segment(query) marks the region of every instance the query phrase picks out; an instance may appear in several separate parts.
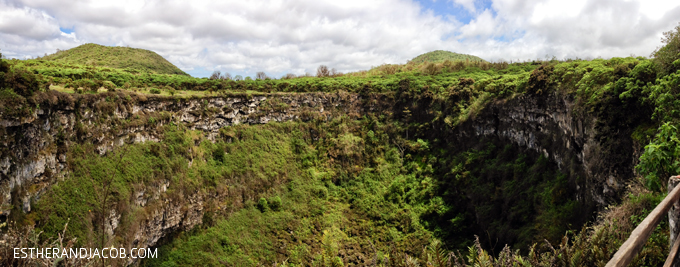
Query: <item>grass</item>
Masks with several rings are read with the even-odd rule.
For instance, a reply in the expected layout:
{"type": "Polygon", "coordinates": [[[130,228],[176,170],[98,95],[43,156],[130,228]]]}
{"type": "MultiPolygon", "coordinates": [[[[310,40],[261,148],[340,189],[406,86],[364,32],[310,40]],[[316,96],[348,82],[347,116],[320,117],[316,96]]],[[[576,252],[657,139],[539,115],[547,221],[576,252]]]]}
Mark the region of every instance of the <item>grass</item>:
{"type": "Polygon", "coordinates": [[[40,59],[44,60],[53,61],[70,64],[77,64],[97,66],[113,68],[125,69],[162,74],[175,74],[188,76],[188,75],[159,55],[152,51],[142,49],[125,47],[111,47],[88,43],[68,50],[58,51],[57,53],[45,56],[40,59]]]}
{"type": "Polygon", "coordinates": [[[195,78],[184,75],[159,73],[151,70],[144,71],[106,67],[98,65],[89,65],[68,61],[56,61],[40,59],[12,60],[8,61],[12,69],[22,69],[37,74],[41,83],[57,85],[65,87],[90,87],[94,84],[106,84],[110,87],[121,88],[148,88],[201,91],[221,91],[225,90],[244,91],[255,91],[267,93],[278,92],[335,92],[339,91],[369,93],[383,93],[397,90],[401,81],[410,80],[414,86],[424,89],[431,87],[436,88],[441,93],[464,77],[478,81],[503,77],[510,75],[526,74],[535,68],[534,63],[528,62],[515,64],[479,62],[458,62],[454,64],[449,61],[442,63],[429,63],[382,66],[370,70],[323,78],[311,77],[300,77],[288,79],[242,80],[213,80],[205,78],[195,78]]]}
{"type": "MultiPolygon", "coordinates": [[[[55,186],[35,204],[35,211],[23,218],[22,223],[36,226],[48,236],[56,236],[70,217],[69,235],[78,238],[79,245],[91,245],[99,235],[100,227],[95,223],[99,205],[97,196],[101,194],[102,181],[112,170],[116,170],[112,185],[111,200],[106,210],[115,209],[122,217],[117,234],[110,244],[126,244],[128,230],[133,229],[146,218],[144,209],[130,204],[131,194],[145,189],[147,198],[156,193],[163,200],[179,199],[181,195],[189,195],[198,190],[206,194],[225,192],[232,196],[206,205],[211,213],[233,212],[243,206],[245,201],[256,199],[258,194],[275,188],[297,174],[288,162],[293,160],[287,135],[281,133],[289,132],[294,124],[281,125],[274,123],[262,128],[232,127],[232,132],[238,139],[230,143],[220,142],[214,144],[204,139],[202,134],[172,125],[163,127],[163,141],[159,143],[151,142],[127,145],[122,154],[121,164],[115,168],[118,157],[110,155],[99,157],[93,145],[77,145],[69,147],[69,177],[55,186]],[[155,192],[149,188],[166,181],[171,184],[167,192],[155,192]]],[[[147,209],[163,204],[153,201],[147,209]]]]}
{"type": "MultiPolygon", "coordinates": [[[[249,90],[245,91],[226,91],[216,92],[204,91],[182,90],[177,90],[172,93],[167,90],[160,90],[160,94],[155,94],[150,91],[151,88],[138,88],[124,89],[118,88],[118,90],[141,95],[149,95],[182,98],[207,97],[220,96],[218,95],[225,94],[227,95],[232,94],[239,94],[262,95],[266,95],[261,92],[249,90]]],[[[60,85],[50,85],[50,90],[66,93],[75,94],[76,90],[73,88],[66,88],[60,85]]],[[[96,93],[103,93],[109,91],[105,88],[102,87],[98,89],[96,93]]],[[[95,93],[91,91],[87,91],[83,90],[83,94],[90,94],[95,93]]],[[[291,93],[280,92],[282,93],[274,93],[282,95],[291,93]]]]}
{"type": "Polygon", "coordinates": [[[383,151],[389,148],[387,135],[378,128],[372,137],[366,136],[360,131],[369,121],[353,121],[340,117],[319,129],[312,124],[283,123],[283,125],[297,125],[288,133],[277,133],[276,137],[289,140],[287,153],[294,156],[294,160],[284,160],[277,164],[268,163],[267,166],[290,166],[288,171],[271,168],[272,175],[262,171],[260,167],[249,165],[256,161],[268,162],[267,155],[257,155],[261,149],[270,150],[264,144],[267,140],[255,138],[268,126],[248,126],[236,131],[225,128],[223,136],[233,136],[233,143],[224,145],[228,151],[248,151],[253,156],[228,153],[223,164],[229,164],[253,177],[263,176],[267,177],[285,172],[291,180],[283,186],[271,188],[263,197],[271,203],[278,198],[282,203],[280,210],[263,209],[253,201],[227,218],[219,219],[214,226],[181,235],[161,249],[161,259],[146,262],[146,266],[179,266],[196,263],[204,265],[233,265],[250,266],[286,261],[292,264],[302,264],[335,260],[340,255],[351,264],[360,264],[370,262],[374,251],[370,248],[371,242],[382,255],[388,255],[392,245],[396,251],[419,255],[422,244],[427,244],[432,235],[419,221],[421,214],[431,209],[433,204],[427,197],[428,188],[422,188],[417,178],[419,171],[401,171],[402,162],[394,150],[383,151]],[[403,186],[411,189],[403,189],[412,197],[408,200],[392,201],[396,196],[391,188],[403,186]],[[383,148],[374,151],[375,155],[366,154],[367,142],[383,148]],[[309,133],[309,128],[316,129],[323,138],[314,142],[309,133]],[[369,167],[375,161],[377,166],[369,167]]]}
{"type": "Polygon", "coordinates": [[[436,50],[419,55],[409,61],[416,64],[420,63],[431,62],[443,62],[448,60],[453,62],[458,61],[465,61],[482,62],[486,61],[476,56],[451,52],[447,51],[440,50],[436,50]]]}

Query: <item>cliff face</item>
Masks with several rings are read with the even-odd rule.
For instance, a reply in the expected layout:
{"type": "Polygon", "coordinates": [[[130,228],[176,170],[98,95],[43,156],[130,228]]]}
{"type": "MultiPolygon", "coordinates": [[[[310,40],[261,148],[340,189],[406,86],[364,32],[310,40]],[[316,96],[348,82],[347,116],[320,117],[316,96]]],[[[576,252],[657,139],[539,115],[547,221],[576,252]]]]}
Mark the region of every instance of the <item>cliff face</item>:
{"type": "MultiPolygon", "coordinates": [[[[450,132],[448,141],[466,147],[471,147],[483,137],[499,140],[504,143],[512,143],[531,153],[542,155],[557,165],[559,169],[569,177],[570,184],[576,192],[575,199],[584,204],[583,215],[587,221],[592,215],[591,210],[601,209],[617,201],[625,190],[625,183],[634,177],[634,167],[638,161],[642,146],[631,138],[634,128],[651,117],[642,110],[637,110],[633,113],[611,109],[606,107],[597,107],[587,114],[579,108],[573,97],[556,93],[542,95],[524,95],[508,100],[499,100],[489,104],[473,118],[463,123],[450,132]],[[608,116],[617,112],[622,112],[618,116],[626,117],[626,121],[608,116]]],[[[618,109],[626,109],[626,103],[610,103],[618,109]]]]}
{"type": "MultiPolygon", "coordinates": [[[[101,155],[115,147],[130,143],[161,140],[162,134],[159,130],[165,123],[183,124],[193,130],[202,130],[207,138],[212,140],[219,135],[219,128],[239,124],[260,124],[272,121],[305,120],[322,117],[327,118],[344,114],[356,115],[381,109],[379,103],[388,101],[367,100],[355,95],[341,94],[306,94],[218,97],[189,99],[151,98],[109,93],[102,95],[73,96],[65,94],[48,95],[49,105],[37,108],[27,117],[2,116],[0,132],[3,148],[0,158],[0,216],[7,218],[11,212],[31,213],[31,203],[38,200],[49,187],[68,177],[67,158],[67,147],[74,143],[93,143],[101,155]]],[[[167,234],[177,230],[188,230],[202,222],[205,195],[199,192],[181,192],[171,199],[163,199],[163,193],[173,186],[169,182],[148,186],[135,193],[134,204],[147,210],[147,217],[131,236],[129,245],[140,247],[151,247],[167,234]]],[[[107,221],[106,232],[114,235],[121,215],[113,208],[107,221]]],[[[251,192],[247,194],[223,194],[209,197],[221,199],[255,195],[259,192],[251,192]]],[[[240,199],[231,202],[238,205],[246,200],[240,199]]]]}
{"type": "MultiPolygon", "coordinates": [[[[113,148],[128,143],[160,140],[159,127],[168,123],[183,124],[192,129],[204,131],[208,139],[214,140],[222,127],[244,123],[253,124],[319,117],[330,117],[345,114],[358,115],[392,109],[393,101],[386,97],[363,98],[357,95],[340,94],[304,94],[220,97],[191,99],[151,98],[109,93],[100,95],[75,97],[63,94],[52,96],[51,105],[35,108],[31,116],[18,118],[2,115],[0,131],[4,148],[0,157],[0,216],[6,217],[11,212],[30,212],[32,202],[37,200],[52,185],[67,177],[66,148],[75,142],[95,144],[101,155],[113,148]]],[[[616,129],[615,146],[601,136],[609,124],[596,116],[575,115],[575,102],[571,97],[554,93],[542,95],[524,95],[511,99],[489,103],[480,113],[453,129],[449,128],[431,132],[445,135],[448,141],[464,147],[472,147],[483,137],[511,143],[534,153],[541,154],[557,164],[568,176],[577,193],[574,198],[585,203],[589,207],[604,207],[614,201],[623,190],[625,182],[633,176],[633,168],[638,149],[630,137],[632,127],[616,129]]],[[[129,246],[150,247],[173,231],[190,229],[202,222],[206,198],[222,199],[231,198],[237,207],[245,194],[226,193],[210,196],[197,192],[180,192],[178,196],[171,199],[163,199],[163,193],[173,186],[168,182],[148,186],[135,193],[134,205],[146,209],[147,216],[129,237],[129,246]]],[[[106,232],[115,234],[120,214],[113,208],[107,221],[106,232]]]]}

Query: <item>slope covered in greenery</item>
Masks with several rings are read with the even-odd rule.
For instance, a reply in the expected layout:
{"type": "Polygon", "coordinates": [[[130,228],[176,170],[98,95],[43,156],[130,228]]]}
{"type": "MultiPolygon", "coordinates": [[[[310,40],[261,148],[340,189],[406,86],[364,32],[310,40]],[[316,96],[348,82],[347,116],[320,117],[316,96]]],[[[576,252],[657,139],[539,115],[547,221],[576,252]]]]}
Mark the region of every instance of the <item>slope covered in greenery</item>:
{"type": "Polygon", "coordinates": [[[482,62],[486,61],[474,55],[462,54],[448,51],[438,50],[434,51],[428,52],[415,57],[409,61],[417,64],[427,62],[443,62],[448,60],[451,61],[463,61],[482,62]]]}
{"type": "Polygon", "coordinates": [[[169,74],[188,75],[161,56],[152,51],[138,48],[104,46],[96,44],[89,43],[70,49],[61,51],[41,58],[43,60],[53,61],[61,63],[97,66],[122,69],[135,70],[141,72],[145,72],[163,74],[169,74]]]}

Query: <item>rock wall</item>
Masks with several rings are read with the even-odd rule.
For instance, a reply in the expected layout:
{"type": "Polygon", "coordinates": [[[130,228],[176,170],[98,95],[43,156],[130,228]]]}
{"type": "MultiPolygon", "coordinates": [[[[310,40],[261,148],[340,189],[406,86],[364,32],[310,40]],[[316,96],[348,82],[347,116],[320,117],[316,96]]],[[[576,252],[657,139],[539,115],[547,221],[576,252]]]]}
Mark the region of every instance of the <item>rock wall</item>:
{"type": "MultiPolygon", "coordinates": [[[[161,139],[160,127],[168,123],[183,124],[193,130],[202,130],[208,139],[214,140],[222,127],[239,124],[263,124],[271,121],[308,120],[314,118],[326,118],[347,114],[355,115],[381,110],[380,101],[361,98],[357,95],[312,93],[308,94],[277,94],[254,96],[249,95],[183,99],[110,93],[95,95],[77,95],[59,94],[53,92],[51,104],[35,108],[31,116],[17,117],[0,115],[0,137],[4,149],[0,150],[0,219],[6,220],[11,212],[30,213],[32,204],[51,186],[67,177],[67,147],[74,143],[93,143],[101,155],[122,144],[150,141],[157,141],[161,139]]],[[[204,196],[197,192],[183,192],[175,199],[163,199],[159,197],[171,186],[169,182],[142,189],[136,193],[135,205],[146,209],[147,218],[128,239],[131,245],[137,247],[152,247],[163,237],[176,230],[188,230],[203,222],[204,196]]],[[[106,223],[105,231],[111,235],[115,233],[121,215],[112,209],[106,223]]]]}
{"type": "MultiPolygon", "coordinates": [[[[630,138],[636,124],[616,128],[613,134],[603,131],[613,128],[612,123],[592,114],[587,115],[579,110],[572,96],[556,93],[541,95],[522,95],[512,99],[492,102],[473,118],[463,123],[449,133],[451,142],[459,144],[463,147],[470,147],[482,138],[498,139],[505,143],[509,142],[530,152],[542,155],[558,165],[560,170],[569,176],[571,185],[576,189],[574,198],[585,204],[584,216],[591,215],[594,209],[602,209],[618,200],[625,189],[625,184],[635,176],[634,167],[637,163],[642,146],[630,138]]],[[[633,116],[628,113],[621,116],[633,116]]],[[[644,118],[644,113],[639,118],[644,118]]]]}

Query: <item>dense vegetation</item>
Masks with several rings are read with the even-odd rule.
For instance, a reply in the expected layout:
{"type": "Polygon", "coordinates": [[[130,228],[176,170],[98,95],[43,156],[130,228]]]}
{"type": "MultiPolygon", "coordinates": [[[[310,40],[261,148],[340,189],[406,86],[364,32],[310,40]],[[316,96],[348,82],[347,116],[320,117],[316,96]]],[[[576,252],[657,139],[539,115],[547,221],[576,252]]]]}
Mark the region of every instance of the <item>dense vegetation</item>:
{"type": "Polygon", "coordinates": [[[438,62],[453,61],[465,61],[482,62],[486,61],[476,56],[451,52],[447,51],[440,50],[436,50],[426,53],[422,54],[410,60],[410,62],[417,63],[433,62],[434,63],[438,62]]]}
{"type": "Polygon", "coordinates": [[[58,51],[53,54],[47,55],[41,58],[43,60],[73,65],[97,66],[110,68],[125,69],[132,71],[148,72],[162,74],[167,74],[188,75],[159,55],[152,51],[142,49],[125,47],[111,47],[88,43],[71,49],[58,51]]]}
{"type": "MultiPolygon", "coordinates": [[[[56,63],[42,60],[0,62],[1,101],[3,114],[32,114],[34,105],[43,103],[50,84],[96,94],[102,86],[113,91],[194,90],[225,94],[233,92],[352,92],[364,95],[385,94],[396,101],[393,112],[356,118],[347,116],[253,126],[241,125],[222,129],[220,137],[213,143],[179,125],[164,125],[162,142],[126,145],[123,152],[102,157],[96,156],[89,144],[68,147],[70,177],[48,191],[36,205],[35,211],[15,221],[42,230],[46,236],[56,236],[71,217],[68,233],[84,245],[114,244],[130,237],[117,236],[118,240],[107,240],[100,225],[102,195],[110,195],[110,205],[122,206],[121,230],[135,224],[139,210],[126,207],[132,188],[169,181],[174,185],[163,197],[173,199],[195,189],[211,193],[245,192],[246,203],[229,202],[209,207],[201,226],[173,237],[161,247],[161,258],[142,263],[151,266],[212,265],[291,265],[336,266],[362,264],[389,266],[589,266],[604,264],[625,240],[630,232],[663,198],[667,176],[680,173],[680,148],[677,125],[680,121],[680,79],[679,28],[666,34],[665,45],[657,50],[655,58],[622,58],[514,63],[454,62],[384,65],[365,72],[331,76],[248,79],[199,79],[183,76],[56,63]],[[576,114],[597,117],[599,137],[605,150],[615,151],[621,138],[631,138],[645,147],[637,169],[641,176],[630,183],[630,192],[590,224],[584,224],[577,201],[571,198],[576,182],[540,155],[528,154],[516,147],[488,140],[466,147],[437,138],[437,134],[455,128],[476,115],[491,101],[527,94],[543,95],[548,93],[565,94],[577,100],[576,114]],[[621,136],[624,128],[635,128],[628,136],[621,136]],[[152,168],[154,176],[143,175],[152,168]]],[[[668,224],[661,224],[634,263],[638,266],[657,266],[664,260],[668,250],[668,224]]]]}
{"type": "Polygon", "coordinates": [[[39,79],[44,83],[63,86],[67,88],[80,89],[80,92],[95,91],[100,88],[142,90],[155,88],[166,91],[171,90],[188,90],[218,92],[223,91],[294,92],[331,92],[342,90],[350,92],[379,93],[395,91],[400,80],[413,79],[422,87],[427,83],[441,91],[456,83],[460,77],[468,77],[476,80],[497,78],[502,75],[527,75],[538,63],[509,64],[503,63],[455,62],[395,65],[383,65],[366,72],[351,73],[340,76],[319,78],[305,76],[287,79],[252,79],[248,77],[242,79],[237,76],[232,79],[213,79],[132,71],[121,69],[67,64],[37,59],[39,60],[10,60],[11,69],[26,70],[39,75],[39,79]]]}

